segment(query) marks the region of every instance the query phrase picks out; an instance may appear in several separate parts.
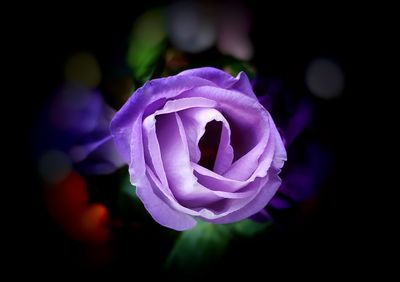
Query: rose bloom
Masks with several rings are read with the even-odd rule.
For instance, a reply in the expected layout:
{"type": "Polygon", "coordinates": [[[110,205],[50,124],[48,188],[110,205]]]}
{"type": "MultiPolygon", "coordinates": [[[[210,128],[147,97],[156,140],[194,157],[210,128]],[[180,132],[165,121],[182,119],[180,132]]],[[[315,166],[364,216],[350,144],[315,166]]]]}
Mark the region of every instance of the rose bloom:
{"type": "Polygon", "coordinates": [[[208,67],[184,71],[175,76],[152,80],[137,90],[121,109],[116,114],[111,123],[111,132],[118,150],[129,166],[131,183],[136,186],[138,196],[154,219],[160,224],[176,230],[184,230],[192,228],[196,225],[196,219],[214,223],[229,223],[239,221],[255,214],[264,208],[274,195],[282,182],[278,175],[286,159],[286,152],[280,135],[269,113],[259,102],[246,75],[242,72],[235,78],[220,70],[208,67]]]}

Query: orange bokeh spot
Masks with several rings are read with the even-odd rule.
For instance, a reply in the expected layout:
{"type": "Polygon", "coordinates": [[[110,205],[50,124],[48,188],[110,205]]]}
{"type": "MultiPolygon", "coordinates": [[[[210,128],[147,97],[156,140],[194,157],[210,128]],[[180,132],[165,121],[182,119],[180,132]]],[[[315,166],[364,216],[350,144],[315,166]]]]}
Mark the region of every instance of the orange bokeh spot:
{"type": "Polygon", "coordinates": [[[65,221],[69,218],[73,217],[80,213],[85,209],[88,204],[89,199],[88,194],[86,188],[86,182],[83,177],[76,172],[72,171],[65,179],[58,183],[48,186],[45,191],[45,195],[48,208],[52,216],[58,221],[65,221]]]}
{"type": "Polygon", "coordinates": [[[76,172],[71,172],[65,179],[58,183],[46,187],[45,192],[45,198],[50,213],[56,221],[72,239],[83,241],[90,243],[102,243],[108,241],[110,234],[107,224],[109,219],[108,210],[104,205],[99,203],[95,204],[90,204],[86,181],[83,177],[76,172]]]}
{"type": "Polygon", "coordinates": [[[102,204],[91,204],[82,215],[80,219],[80,229],[82,233],[82,239],[89,241],[93,243],[100,243],[108,240],[110,234],[108,229],[107,224],[109,217],[107,208],[102,204]]]}

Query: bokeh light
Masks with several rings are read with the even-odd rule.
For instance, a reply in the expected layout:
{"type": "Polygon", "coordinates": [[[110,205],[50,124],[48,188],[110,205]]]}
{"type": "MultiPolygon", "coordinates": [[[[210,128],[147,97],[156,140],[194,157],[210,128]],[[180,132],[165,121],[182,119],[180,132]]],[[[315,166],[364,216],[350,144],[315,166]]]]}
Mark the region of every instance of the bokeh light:
{"type": "Polygon", "coordinates": [[[81,230],[82,234],[81,235],[83,240],[86,240],[92,243],[102,243],[108,240],[110,235],[110,232],[107,226],[107,222],[109,218],[108,211],[104,204],[97,203],[92,205],[88,206],[81,216],[80,225],[81,230]]]}
{"type": "Polygon", "coordinates": [[[156,68],[158,60],[165,48],[165,42],[166,34],[164,20],[164,9],[151,9],[139,17],[135,22],[132,29],[129,40],[129,44],[126,59],[127,64],[131,70],[135,79],[143,82],[149,79],[149,78],[156,68]]]}
{"type": "Polygon", "coordinates": [[[82,85],[74,84],[66,84],[61,87],[52,103],[50,111],[50,118],[52,125],[61,130],[76,133],[84,133],[93,130],[99,122],[101,111],[102,98],[97,91],[90,90],[82,85]]]}
{"type": "Polygon", "coordinates": [[[100,84],[101,78],[101,73],[99,65],[95,57],[91,53],[85,52],[78,52],[68,58],[65,64],[64,75],[66,81],[81,84],[89,88],[96,88],[100,84]]]}
{"type": "Polygon", "coordinates": [[[242,3],[233,3],[229,5],[225,3],[221,8],[219,23],[218,40],[217,45],[221,53],[229,55],[241,60],[250,60],[254,54],[254,49],[250,37],[251,18],[250,13],[242,3]]]}
{"type": "Polygon", "coordinates": [[[217,24],[213,14],[213,9],[209,9],[204,3],[191,1],[182,1],[174,3],[169,7],[167,16],[168,34],[171,41],[174,46],[183,51],[191,53],[196,53],[204,51],[211,47],[216,42],[217,34],[217,24]]]}
{"type": "Polygon", "coordinates": [[[337,63],[330,59],[324,58],[319,58],[312,61],[309,65],[306,71],[306,84],[311,93],[320,98],[327,99],[331,99],[340,96],[343,90],[345,85],[344,74],[341,68],[337,63]]]}
{"type": "Polygon", "coordinates": [[[135,89],[134,83],[131,75],[122,75],[115,78],[114,78],[107,82],[105,86],[106,86],[106,90],[112,97],[113,102],[115,105],[115,107],[120,108],[128,99],[131,95],[135,89]]]}
{"type": "Polygon", "coordinates": [[[63,180],[55,184],[49,185],[45,188],[45,198],[49,212],[56,222],[66,233],[72,239],[93,244],[101,244],[107,241],[110,237],[110,232],[107,225],[109,217],[107,208],[102,203],[89,204],[89,195],[87,189],[87,183],[84,178],[75,171],[71,171],[63,180]]]}
{"type": "Polygon", "coordinates": [[[58,182],[62,180],[70,173],[72,166],[71,160],[68,155],[61,151],[57,150],[49,150],[44,152],[39,159],[38,164],[38,169],[41,176],[43,180],[47,183],[54,183],[58,182]]]}
{"type": "Polygon", "coordinates": [[[152,9],[142,15],[137,19],[132,31],[139,40],[143,42],[147,45],[153,46],[159,44],[166,38],[165,21],[163,11],[160,9],[152,9]]]}

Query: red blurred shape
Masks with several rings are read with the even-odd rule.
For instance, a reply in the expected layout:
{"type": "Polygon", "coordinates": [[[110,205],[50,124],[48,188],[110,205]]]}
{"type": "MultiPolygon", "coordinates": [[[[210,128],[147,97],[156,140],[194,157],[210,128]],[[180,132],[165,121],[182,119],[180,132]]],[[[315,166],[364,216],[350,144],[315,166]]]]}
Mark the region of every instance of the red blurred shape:
{"type": "Polygon", "coordinates": [[[87,207],[89,199],[88,198],[88,194],[86,188],[87,187],[85,179],[76,172],[72,171],[64,180],[55,184],[49,185],[45,191],[46,201],[47,199],[47,204],[52,216],[58,221],[63,221],[71,217],[76,216],[81,213],[87,207]]]}
{"type": "Polygon", "coordinates": [[[47,186],[45,190],[45,197],[48,208],[51,215],[56,221],[72,239],[95,244],[100,244],[106,242],[110,236],[110,232],[107,225],[109,217],[107,208],[102,204],[90,204],[87,189],[87,185],[85,179],[76,172],[72,171],[62,182],[47,186]]]}
{"type": "Polygon", "coordinates": [[[109,230],[107,226],[108,218],[109,220],[108,212],[107,208],[102,204],[93,204],[87,208],[81,217],[80,224],[80,229],[82,233],[82,239],[86,239],[92,243],[100,243],[104,242],[108,240],[110,235],[109,230]]]}

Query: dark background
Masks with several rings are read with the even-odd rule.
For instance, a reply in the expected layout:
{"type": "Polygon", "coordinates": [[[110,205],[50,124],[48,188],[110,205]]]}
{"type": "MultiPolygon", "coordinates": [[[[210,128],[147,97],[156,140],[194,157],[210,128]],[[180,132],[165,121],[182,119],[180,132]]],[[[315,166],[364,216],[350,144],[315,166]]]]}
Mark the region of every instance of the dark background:
{"type": "MultiPolygon", "coordinates": [[[[267,236],[257,237],[251,240],[237,240],[233,242],[223,259],[213,272],[233,274],[252,273],[266,278],[270,275],[282,276],[297,275],[307,277],[319,277],[319,273],[325,273],[321,278],[356,270],[355,262],[368,261],[362,256],[372,247],[361,240],[368,231],[368,220],[362,210],[364,189],[355,179],[354,163],[349,161],[351,149],[359,144],[346,133],[356,127],[358,120],[353,111],[359,100],[359,94],[355,88],[356,68],[360,60],[358,35],[364,31],[349,8],[332,4],[325,7],[311,7],[302,12],[287,8],[276,8],[266,4],[262,6],[255,1],[248,3],[254,17],[251,35],[255,46],[255,56],[252,61],[261,73],[281,77],[289,88],[300,95],[308,95],[304,82],[304,70],[310,59],[320,56],[333,57],[339,62],[345,73],[345,88],[340,98],[328,101],[317,100],[316,127],[319,135],[335,157],[335,164],[322,190],[316,211],[302,221],[292,220],[285,230],[274,230],[267,236]]],[[[25,44],[21,52],[25,67],[16,89],[24,89],[24,104],[21,109],[29,118],[26,124],[17,128],[22,155],[12,166],[17,175],[13,182],[18,189],[18,198],[11,202],[11,212],[17,216],[12,222],[11,261],[33,275],[60,277],[73,274],[105,275],[132,275],[132,279],[138,279],[139,274],[156,275],[171,242],[153,235],[135,245],[127,245],[125,251],[120,252],[113,263],[102,268],[93,267],[86,265],[78,243],[70,241],[50,219],[43,203],[42,189],[31,150],[32,123],[41,110],[43,103],[62,80],[64,63],[67,56],[76,51],[85,50],[92,52],[98,59],[104,75],[112,71],[115,64],[123,63],[125,51],[123,47],[135,18],[148,8],[158,4],[151,0],[145,3],[135,4],[133,9],[112,7],[107,13],[88,12],[72,7],[61,7],[51,13],[38,13],[29,20],[24,28],[25,44]],[[120,63],[112,54],[122,53],[120,63]],[[23,181],[21,177],[21,160],[23,160],[23,181]]],[[[130,234],[122,234],[121,242],[130,234]]]]}

